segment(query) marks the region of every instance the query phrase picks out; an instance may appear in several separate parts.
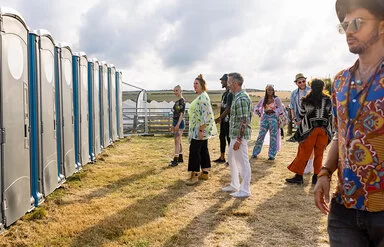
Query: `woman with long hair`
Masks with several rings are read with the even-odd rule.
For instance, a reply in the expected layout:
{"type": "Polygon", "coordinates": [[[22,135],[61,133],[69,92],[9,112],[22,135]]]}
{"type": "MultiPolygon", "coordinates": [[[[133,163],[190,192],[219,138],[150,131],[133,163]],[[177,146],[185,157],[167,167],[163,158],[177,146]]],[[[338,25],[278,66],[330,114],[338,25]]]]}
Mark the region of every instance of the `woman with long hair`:
{"type": "Polygon", "coordinates": [[[303,184],[303,175],[307,162],[311,155],[312,151],[314,152],[314,160],[313,164],[314,168],[314,174],[312,177],[312,184],[316,184],[317,180],[317,175],[320,171],[322,163],[323,155],[325,149],[331,139],[331,129],[332,105],[330,97],[324,90],[324,82],[318,79],[314,79],[311,84],[311,90],[302,100],[300,108],[300,117],[301,119],[299,127],[295,135],[295,139],[299,141],[298,151],[296,157],[288,167],[289,170],[295,173],[294,177],[285,180],[289,183],[303,184]]]}
{"type": "Polygon", "coordinates": [[[269,156],[268,160],[274,160],[277,153],[280,148],[281,143],[280,140],[280,132],[278,124],[278,116],[281,114],[285,114],[283,105],[279,97],[275,96],[275,91],[273,85],[268,84],[265,89],[265,96],[257,104],[254,109],[254,113],[260,117],[260,125],[259,134],[254,147],[252,155],[252,158],[257,158],[257,157],[261,151],[265,136],[268,131],[270,132],[270,142],[268,156],[269,156]]]}
{"type": "Polygon", "coordinates": [[[182,95],[182,89],[180,85],[178,85],[174,87],[174,94],[177,98],[178,99],[175,103],[172,110],[173,112],[173,121],[172,125],[171,130],[174,134],[174,141],[175,145],[174,150],[174,158],[169,164],[169,166],[173,167],[178,165],[179,162],[183,162],[182,149],[182,145],[181,140],[182,134],[185,128],[185,123],[183,117],[184,117],[185,105],[185,101],[182,95]]]}
{"type": "Polygon", "coordinates": [[[188,135],[190,143],[189,154],[188,171],[191,173],[189,178],[186,182],[187,185],[192,185],[197,183],[199,179],[205,180],[209,179],[209,171],[211,166],[208,148],[208,139],[217,134],[216,126],[214,120],[214,116],[209,96],[206,92],[206,82],[201,74],[195,78],[193,86],[197,96],[190,104],[189,113],[189,130],[188,135]]]}

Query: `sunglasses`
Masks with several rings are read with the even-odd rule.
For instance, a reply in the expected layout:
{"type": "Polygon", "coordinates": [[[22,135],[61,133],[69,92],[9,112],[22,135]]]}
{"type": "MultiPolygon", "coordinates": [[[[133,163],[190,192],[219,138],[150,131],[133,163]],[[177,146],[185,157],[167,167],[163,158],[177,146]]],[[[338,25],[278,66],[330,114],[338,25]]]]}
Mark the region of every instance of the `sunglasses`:
{"type": "Polygon", "coordinates": [[[297,84],[302,84],[307,82],[304,80],[300,80],[302,81],[297,81],[297,84]]]}
{"type": "Polygon", "coordinates": [[[337,25],[338,32],[341,34],[345,34],[348,31],[355,33],[356,32],[360,29],[361,25],[361,23],[365,21],[366,20],[375,20],[375,18],[363,18],[365,19],[358,17],[360,18],[356,18],[348,22],[343,22],[337,25]]]}

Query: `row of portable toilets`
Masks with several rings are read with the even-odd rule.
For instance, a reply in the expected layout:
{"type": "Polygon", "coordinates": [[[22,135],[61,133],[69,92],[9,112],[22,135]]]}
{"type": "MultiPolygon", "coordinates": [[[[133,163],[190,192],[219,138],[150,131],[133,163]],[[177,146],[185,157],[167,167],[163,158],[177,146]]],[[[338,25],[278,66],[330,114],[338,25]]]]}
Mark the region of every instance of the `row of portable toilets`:
{"type": "Polygon", "coordinates": [[[51,35],[46,31],[40,30],[31,32],[22,17],[12,9],[0,8],[0,137],[1,145],[0,160],[1,164],[0,175],[1,208],[0,215],[0,230],[10,225],[38,205],[70,176],[81,169],[83,165],[95,161],[95,157],[106,147],[116,140],[123,137],[121,88],[122,74],[116,70],[114,66],[89,58],[83,53],[73,53],[69,45],[55,43],[51,35]]]}

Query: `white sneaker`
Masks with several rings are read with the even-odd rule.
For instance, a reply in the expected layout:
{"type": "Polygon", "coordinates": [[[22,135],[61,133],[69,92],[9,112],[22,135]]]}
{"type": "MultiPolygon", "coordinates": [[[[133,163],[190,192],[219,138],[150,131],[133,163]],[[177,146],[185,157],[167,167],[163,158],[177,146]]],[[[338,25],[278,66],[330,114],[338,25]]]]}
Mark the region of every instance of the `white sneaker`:
{"type": "Polygon", "coordinates": [[[249,197],[250,195],[250,193],[243,191],[238,191],[236,192],[230,194],[230,195],[237,198],[242,198],[249,197]]]}
{"type": "Polygon", "coordinates": [[[227,192],[235,192],[239,190],[235,188],[230,185],[228,186],[227,186],[223,188],[222,187],[222,191],[227,192]]]}

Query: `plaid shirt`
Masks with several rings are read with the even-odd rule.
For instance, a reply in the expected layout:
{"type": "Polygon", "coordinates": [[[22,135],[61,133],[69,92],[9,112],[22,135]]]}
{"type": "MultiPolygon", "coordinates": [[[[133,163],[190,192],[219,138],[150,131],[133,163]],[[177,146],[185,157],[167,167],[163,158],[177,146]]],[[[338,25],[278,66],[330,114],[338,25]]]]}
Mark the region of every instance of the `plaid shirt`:
{"type": "Polygon", "coordinates": [[[246,130],[245,128],[244,136],[240,137],[249,140],[251,137],[251,125],[252,107],[251,100],[249,96],[244,90],[241,90],[234,94],[234,98],[232,102],[230,113],[230,131],[229,136],[231,139],[235,139],[240,136],[239,135],[240,125],[241,120],[245,118],[247,123],[246,130]]]}

